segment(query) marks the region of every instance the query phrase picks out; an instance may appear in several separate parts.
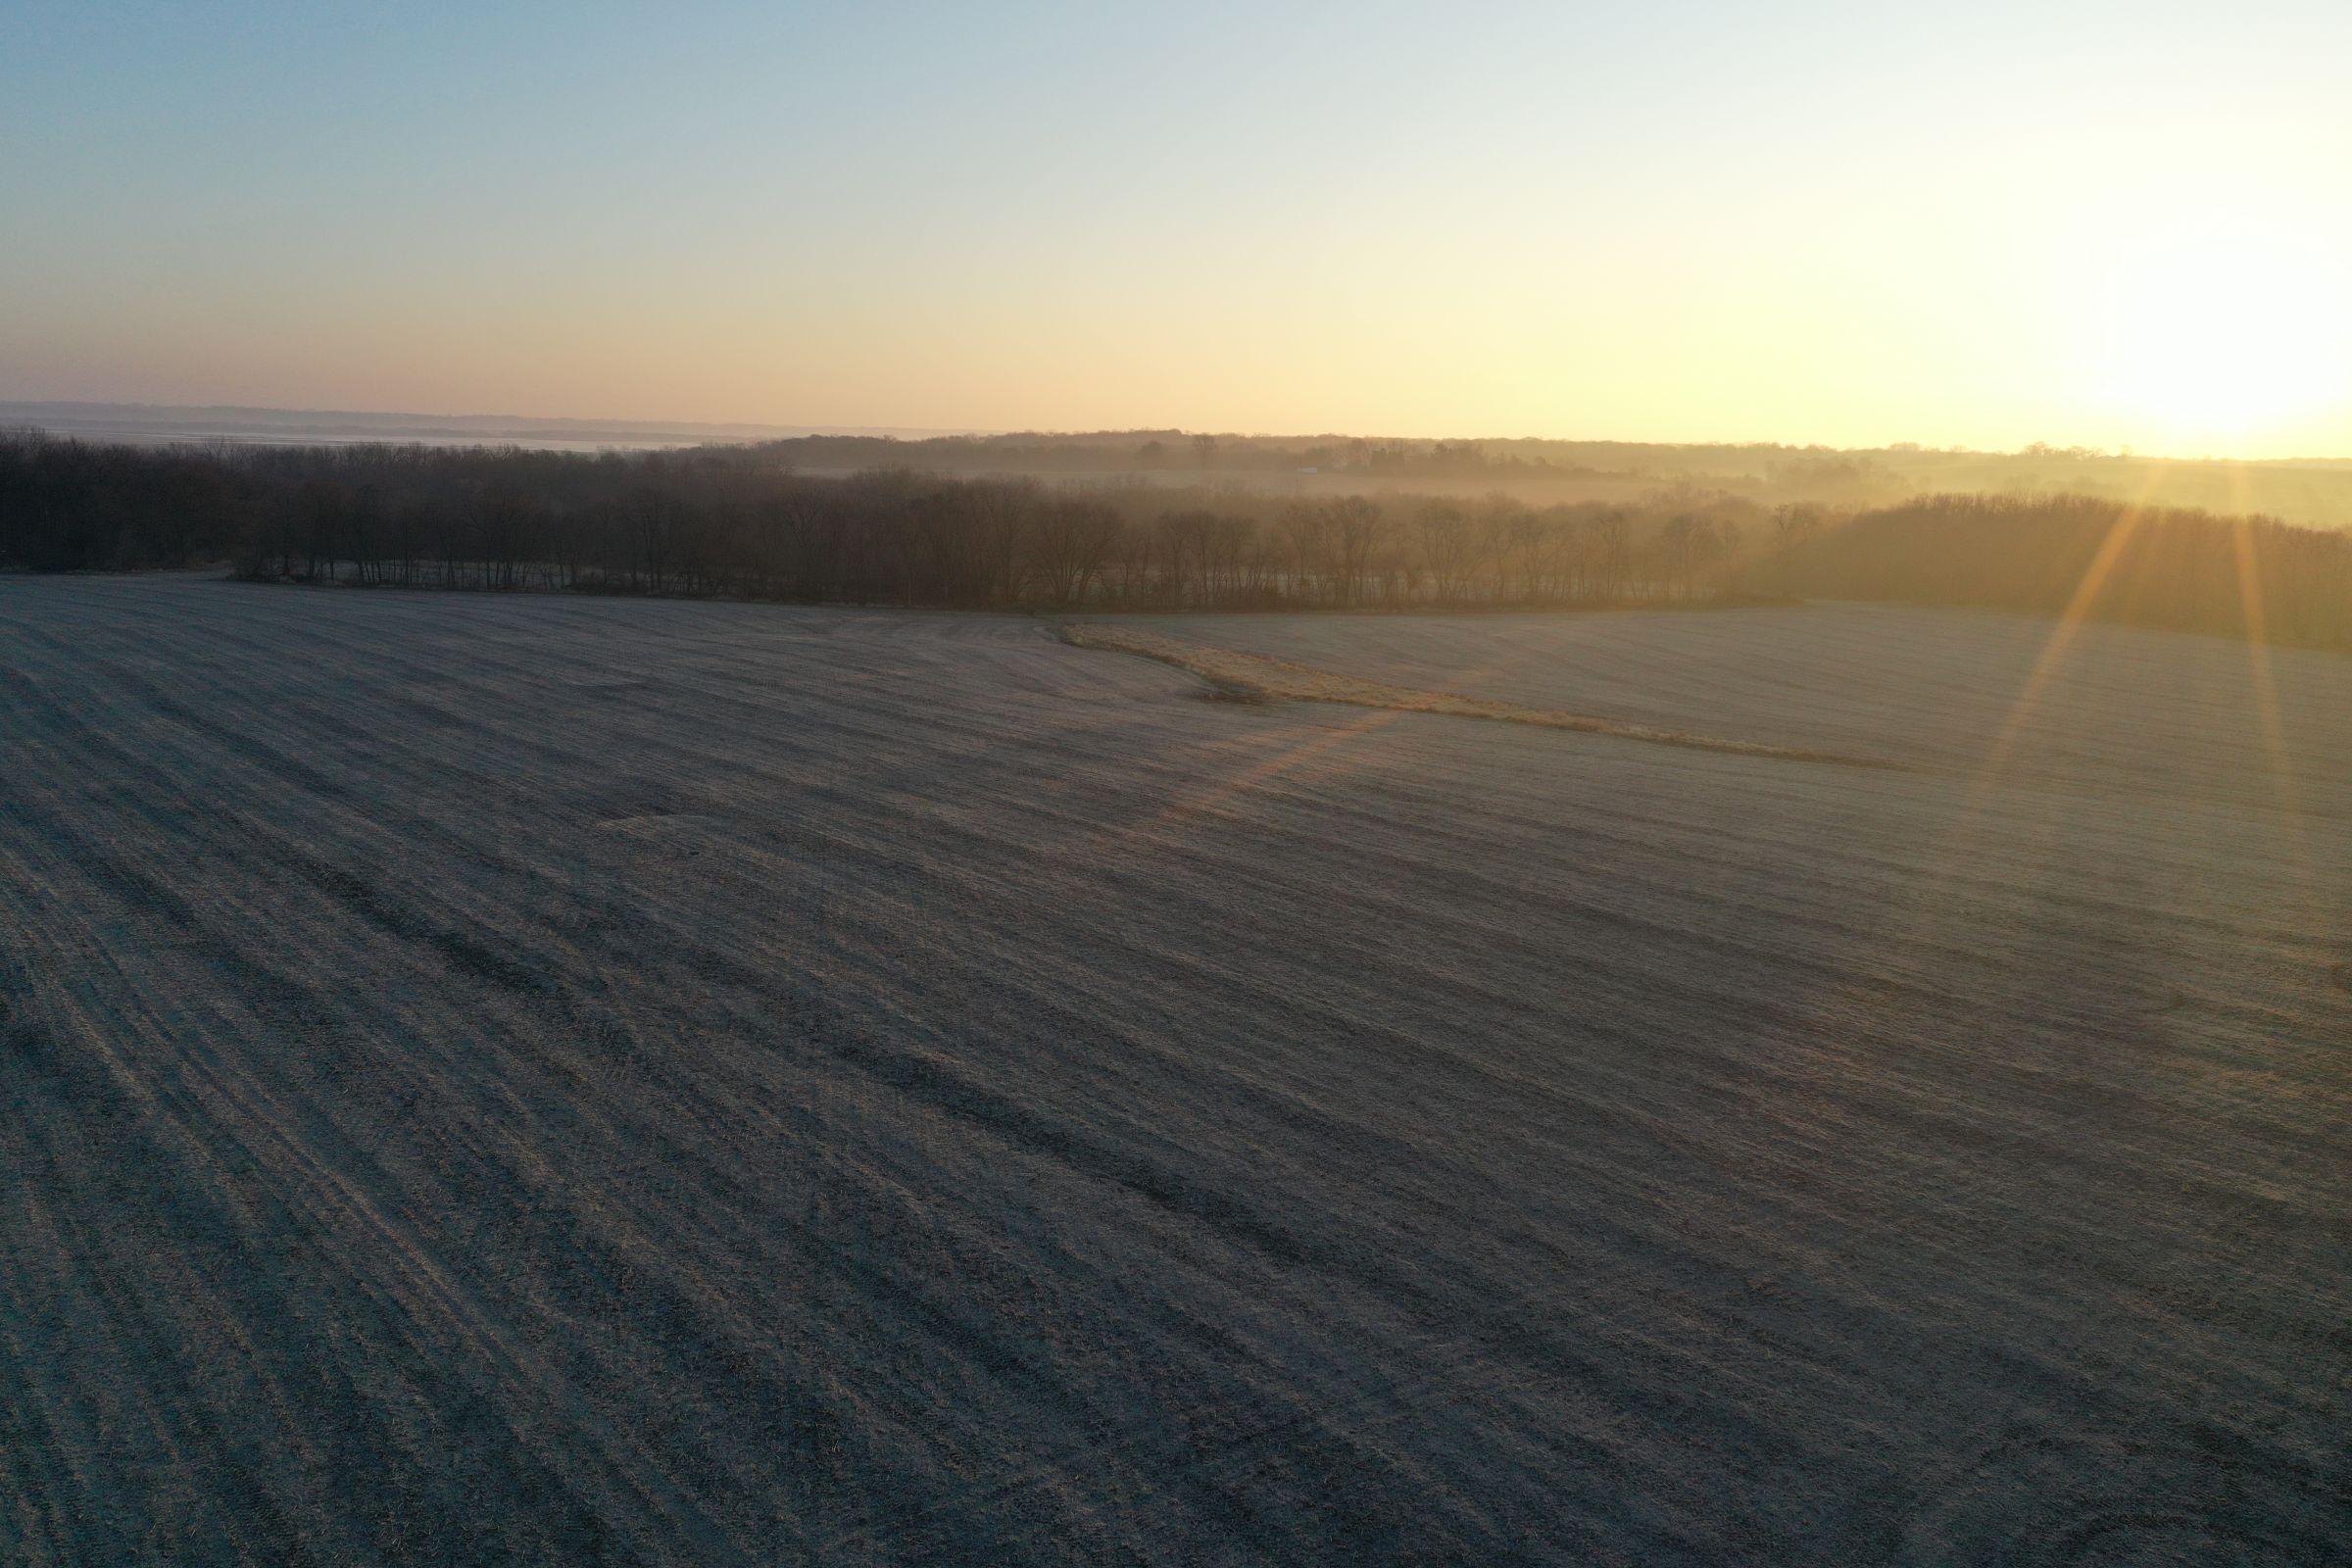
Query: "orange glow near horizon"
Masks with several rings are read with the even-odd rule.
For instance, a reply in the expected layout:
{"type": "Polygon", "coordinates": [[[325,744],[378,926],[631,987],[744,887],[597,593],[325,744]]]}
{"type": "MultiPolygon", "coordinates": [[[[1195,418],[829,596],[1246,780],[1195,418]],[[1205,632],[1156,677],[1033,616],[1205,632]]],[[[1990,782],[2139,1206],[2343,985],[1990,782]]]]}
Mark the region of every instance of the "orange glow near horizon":
{"type": "Polygon", "coordinates": [[[2011,453],[2033,442],[2187,456],[2352,458],[2352,215],[2342,171],[2352,10],[2286,0],[2249,16],[2101,17],[2002,0],[1972,8],[1700,7],[1701,25],[1658,11],[1472,5],[1258,11],[1172,25],[1125,8],[946,8],[906,28],[855,9],[747,8],[582,15],[544,6],[328,10],[261,41],[157,4],[30,34],[0,56],[0,122],[25,151],[1,166],[0,398],[950,430],[1170,429],[1272,434],[1930,446],[2011,453]]]}

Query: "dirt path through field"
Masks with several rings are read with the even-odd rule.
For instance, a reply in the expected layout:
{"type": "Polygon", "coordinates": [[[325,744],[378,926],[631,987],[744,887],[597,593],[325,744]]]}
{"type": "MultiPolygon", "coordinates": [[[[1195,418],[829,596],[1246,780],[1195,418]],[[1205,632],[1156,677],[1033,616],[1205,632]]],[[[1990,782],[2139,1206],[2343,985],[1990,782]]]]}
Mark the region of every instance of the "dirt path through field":
{"type": "Polygon", "coordinates": [[[1227,691],[1263,700],[1308,701],[1499,721],[1725,754],[1853,766],[1891,767],[1899,764],[1878,759],[1688,733],[1454,693],[1410,689],[1118,624],[1072,622],[1057,625],[1058,635],[1071,646],[1139,655],[1199,674],[1227,691]]]}

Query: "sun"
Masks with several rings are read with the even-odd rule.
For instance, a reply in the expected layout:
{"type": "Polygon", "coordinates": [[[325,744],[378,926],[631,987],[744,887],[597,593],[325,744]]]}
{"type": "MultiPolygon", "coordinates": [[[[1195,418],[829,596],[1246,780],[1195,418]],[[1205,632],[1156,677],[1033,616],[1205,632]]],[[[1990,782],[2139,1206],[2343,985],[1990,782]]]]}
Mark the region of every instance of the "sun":
{"type": "Polygon", "coordinates": [[[2154,425],[2171,442],[2241,443],[2352,400],[2352,266],[2315,238],[2230,224],[2186,226],[2150,234],[2106,258],[2082,316],[2090,330],[2087,356],[2098,400],[2154,425]]]}

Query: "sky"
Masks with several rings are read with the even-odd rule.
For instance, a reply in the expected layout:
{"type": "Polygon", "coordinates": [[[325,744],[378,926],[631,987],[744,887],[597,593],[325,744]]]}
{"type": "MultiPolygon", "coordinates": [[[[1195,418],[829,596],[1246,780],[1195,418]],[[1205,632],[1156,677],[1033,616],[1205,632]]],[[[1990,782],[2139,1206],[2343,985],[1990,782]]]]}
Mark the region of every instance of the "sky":
{"type": "Polygon", "coordinates": [[[2011,447],[2034,441],[2189,454],[2352,456],[2352,10],[2339,1],[1833,3],[1101,5],[299,4],[0,0],[0,397],[993,430],[1131,428],[2011,447]]]}

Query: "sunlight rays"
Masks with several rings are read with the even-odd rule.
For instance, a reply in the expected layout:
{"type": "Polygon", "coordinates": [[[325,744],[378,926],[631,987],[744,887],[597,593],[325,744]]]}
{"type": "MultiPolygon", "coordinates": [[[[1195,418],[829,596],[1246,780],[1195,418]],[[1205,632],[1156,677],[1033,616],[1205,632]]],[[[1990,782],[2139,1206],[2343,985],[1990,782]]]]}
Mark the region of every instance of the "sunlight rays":
{"type": "Polygon", "coordinates": [[[1378,731],[1405,715],[1398,710],[1368,710],[1359,717],[1285,747],[1273,756],[1243,766],[1231,774],[1173,799],[1154,813],[1141,821],[1105,830],[1098,839],[1103,849],[1127,847],[1143,841],[1162,842],[1178,829],[1202,816],[1218,812],[1237,798],[1283,775],[1293,773],[1345,745],[1378,731]]]}
{"type": "Polygon", "coordinates": [[[2082,625],[2110,580],[2124,553],[2147,516],[2150,500],[2160,485],[2168,465],[2160,462],[2149,466],[2139,494],[2117,515],[2053,626],[2042,650],[1987,752],[1985,761],[1971,787],[1969,812],[1971,816],[2003,771],[2014,749],[2051,682],[2062,667],[2082,625]]]}
{"type": "MultiPolygon", "coordinates": [[[[2160,481],[2164,465],[2151,466],[2142,491],[2117,515],[2057,618],[1985,753],[1985,758],[1961,794],[1958,811],[1923,859],[1921,871],[1899,897],[1899,911],[1888,922],[1879,947],[1890,962],[1896,954],[1929,955],[1961,899],[1956,889],[1969,865],[1978,858],[1980,827],[2016,747],[2062,668],[2083,624],[2146,516],[2149,497],[2160,481]]],[[[1873,1006],[1880,1001],[1873,989],[1850,979],[1816,1001],[1823,1013],[1838,1005],[1873,1006]]]]}
{"type": "Polygon", "coordinates": [[[2241,470],[2232,477],[2239,503],[2233,508],[2232,538],[2249,675],[2256,714],[2280,809],[2281,832],[2291,867],[2308,894],[2312,860],[2304,833],[2294,767],[2285,733],[2269,633],[2260,559],[2244,495],[2245,481],[2241,470]]]}

